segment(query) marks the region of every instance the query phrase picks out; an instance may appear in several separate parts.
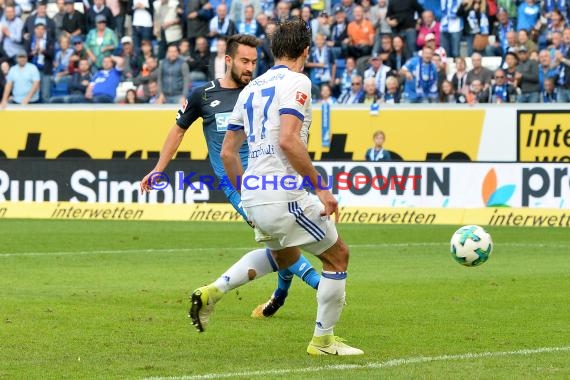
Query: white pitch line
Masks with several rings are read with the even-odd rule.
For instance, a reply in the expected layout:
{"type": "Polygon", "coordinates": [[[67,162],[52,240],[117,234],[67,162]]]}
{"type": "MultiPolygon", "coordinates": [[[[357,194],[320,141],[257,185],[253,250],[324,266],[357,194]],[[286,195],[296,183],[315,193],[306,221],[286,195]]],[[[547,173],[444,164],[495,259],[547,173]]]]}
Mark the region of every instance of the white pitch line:
{"type": "Polygon", "coordinates": [[[468,353],[452,355],[430,356],[424,356],[394,359],[382,362],[374,362],[363,364],[345,364],[329,365],[301,368],[263,370],[222,373],[214,373],[201,375],[197,375],[166,377],[153,377],[147,378],[144,380],[186,380],[215,379],[237,377],[246,377],[246,378],[259,376],[284,375],[310,373],[324,371],[338,371],[355,370],[378,369],[397,367],[411,364],[426,363],[445,361],[449,361],[510,356],[524,356],[545,353],[561,352],[570,351],[570,346],[563,346],[561,347],[547,347],[509,351],[495,352],[468,353]]]}
{"type": "Polygon", "coordinates": [[[216,248],[196,247],[194,248],[183,248],[161,249],[141,249],[119,250],[103,250],[81,251],[64,251],[42,252],[26,252],[4,253],[0,253],[0,257],[36,256],[50,256],[73,255],[85,255],[108,254],[121,254],[144,253],[169,253],[193,251],[208,251],[216,249],[235,250],[239,248],[216,248]]]}
{"type": "MultiPolygon", "coordinates": [[[[37,252],[14,252],[0,253],[0,258],[34,256],[51,256],[74,255],[120,254],[152,254],[156,253],[161,254],[165,253],[188,252],[196,252],[217,250],[232,251],[244,251],[251,250],[253,246],[247,247],[203,247],[181,248],[134,249],[116,250],[69,251],[37,252]]],[[[448,246],[450,243],[442,242],[415,242],[411,243],[387,243],[365,244],[349,244],[349,248],[398,248],[428,246],[448,246]]],[[[550,243],[501,243],[500,246],[512,247],[551,248],[569,248],[570,244],[550,243]]]]}
{"type": "MultiPolygon", "coordinates": [[[[81,251],[65,251],[43,252],[16,252],[0,253],[0,257],[27,256],[38,256],[61,255],[79,255],[102,254],[156,253],[168,253],[183,252],[204,251],[219,250],[240,251],[251,250],[253,246],[248,247],[202,247],[180,248],[174,248],[168,249],[164,248],[152,249],[139,249],[117,250],[103,250],[81,251]]],[[[358,248],[370,248],[391,247],[436,246],[447,244],[448,243],[427,242],[422,243],[389,243],[367,244],[357,244],[349,245],[349,247],[358,248]]]]}

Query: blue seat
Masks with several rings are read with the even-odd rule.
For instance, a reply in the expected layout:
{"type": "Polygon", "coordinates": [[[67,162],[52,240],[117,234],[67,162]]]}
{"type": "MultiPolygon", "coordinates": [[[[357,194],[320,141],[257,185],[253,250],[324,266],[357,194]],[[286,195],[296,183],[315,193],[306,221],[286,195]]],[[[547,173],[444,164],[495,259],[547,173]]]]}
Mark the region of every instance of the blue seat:
{"type": "Polygon", "coordinates": [[[342,48],[340,47],[331,47],[332,51],[335,58],[339,58],[343,57],[342,50],[342,48]]]}
{"type": "Polygon", "coordinates": [[[69,91],[68,80],[61,80],[58,82],[54,82],[52,83],[51,92],[51,96],[60,96],[69,95],[69,91]]]}

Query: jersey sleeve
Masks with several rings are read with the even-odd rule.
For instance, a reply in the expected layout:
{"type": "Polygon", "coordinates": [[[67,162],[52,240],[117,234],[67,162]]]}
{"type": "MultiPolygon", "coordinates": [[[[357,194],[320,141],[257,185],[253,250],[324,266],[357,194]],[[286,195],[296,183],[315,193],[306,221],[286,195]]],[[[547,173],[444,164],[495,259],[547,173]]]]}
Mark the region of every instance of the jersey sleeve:
{"type": "Polygon", "coordinates": [[[243,116],[244,104],[243,95],[248,91],[242,91],[234,107],[230,117],[228,120],[227,130],[232,131],[236,131],[244,129],[244,123],[243,116]]]}
{"type": "Polygon", "coordinates": [[[279,115],[287,114],[296,116],[298,118],[303,122],[307,110],[310,105],[311,97],[311,82],[309,78],[304,75],[300,74],[286,81],[281,88],[283,90],[278,94],[279,100],[279,115]]]}
{"type": "Polygon", "coordinates": [[[195,89],[185,101],[181,107],[177,112],[176,123],[180,128],[184,129],[188,129],[198,118],[202,116],[201,98],[202,88],[197,88],[199,89],[195,89]]]}

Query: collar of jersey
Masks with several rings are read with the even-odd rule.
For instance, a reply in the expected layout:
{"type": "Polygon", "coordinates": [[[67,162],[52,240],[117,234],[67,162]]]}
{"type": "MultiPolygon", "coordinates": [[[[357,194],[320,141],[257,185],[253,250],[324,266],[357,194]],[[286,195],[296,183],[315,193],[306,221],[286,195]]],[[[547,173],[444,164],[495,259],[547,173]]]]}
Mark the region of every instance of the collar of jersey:
{"type": "Polygon", "coordinates": [[[271,69],[271,70],[275,70],[283,68],[290,69],[285,65],[276,65],[278,66],[273,66],[271,69]]]}

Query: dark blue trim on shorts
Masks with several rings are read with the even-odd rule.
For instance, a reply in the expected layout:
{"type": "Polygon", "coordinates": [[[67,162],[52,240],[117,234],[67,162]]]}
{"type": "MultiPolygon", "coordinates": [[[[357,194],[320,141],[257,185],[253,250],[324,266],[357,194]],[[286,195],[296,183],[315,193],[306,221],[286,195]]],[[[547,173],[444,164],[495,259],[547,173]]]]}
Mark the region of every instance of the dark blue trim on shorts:
{"type": "Polygon", "coordinates": [[[293,202],[288,203],[289,212],[295,216],[296,220],[295,220],[297,224],[312,236],[314,237],[316,241],[321,241],[325,236],[325,232],[321,229],[303,214],[303,210],[299,207],[297,201],[293,202]]]}
{"type": "Polygon", "coordinates": [[[343,280],[347,278],[347,272],[326,272],[324,271],[320,274],[325,278],[335,280],[343,280]]]}
{"type": "Polygon", "coordinates": [[[278,266],[273,257],[270,249],[266,249],[266,253],[268,260],[269,261],[274,272],[279,270],[278,266]]]}
{"type": "Polygon", "coordinates": [[[279,115],[283,115],[285,114],[292,115],[296,117],[302,121],[304,121],[304,115],[302,114],[298,111],[294,109],[290,108],[284,108],[279,110],[279,115]]]}
{"type": "Polygon", "coordinates": [[[299,218],[304,221],[305,224],[310,225],[312,229],[316,230],[318,235],[322,235],[323,239],[325,235],[325,232],[317,225],[306,216],[300,208],[297,201],[296,201],[294,202],[293,202],[295,207],[301,211],[299,218]]]}
{"type": "Polygon", "coordinates": [[[300,226],[314,238],[318,241],[322,239],[315,230],[306,225],[303,221],[300,221],[299,217],[301,216],[302,210],[298,208],[295,208],[295,202],[290,202],[288,205],[290,213],[295,216],[295,220],[298,225],[300,226]]]}

